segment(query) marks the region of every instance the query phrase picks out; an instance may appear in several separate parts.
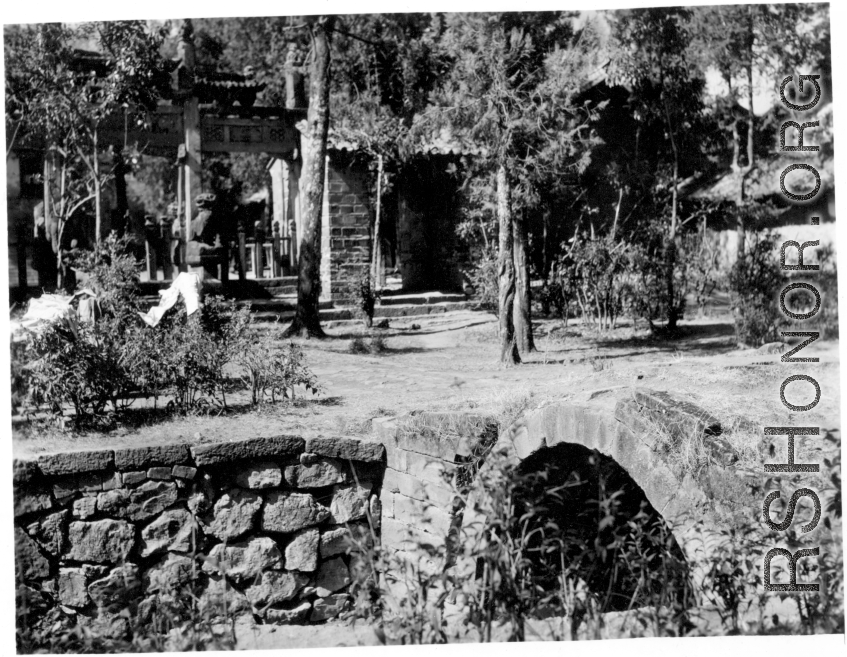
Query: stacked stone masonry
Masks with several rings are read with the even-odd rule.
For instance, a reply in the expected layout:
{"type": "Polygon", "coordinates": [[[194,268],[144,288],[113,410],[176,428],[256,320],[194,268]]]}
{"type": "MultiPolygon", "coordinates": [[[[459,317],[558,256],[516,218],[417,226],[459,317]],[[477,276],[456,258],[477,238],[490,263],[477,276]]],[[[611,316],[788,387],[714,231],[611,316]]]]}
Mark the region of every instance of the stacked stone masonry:
{"type": "MultiPolygon", "coordinates": [[[[495,419],[479,415],[459,413],[422,413],[396,418],[382,418],[372,421],[376,438],[386,447],[386,467],[380,498],[382,515],[381,540],[383,548],[400,552],[421,562],[420,546],[438,547],[446,545],[449,560],[450,545],[449,538],[457,534],[463,515],[462,492],[470,482],[465,480],[471,466],[484,455],[497,439],[497,424],[495,419]]],[[[445,565],[430,561],[432,569],[445,565]]]]}
{"type": "Polygon", "coordinates": [[[189,592],[197,597],[200,612],[213,617],[250,615],[261,623],[318,622],[337,616],[351,604],[347,594],[358,547],[379,531],[378,505],[384,467],[384,448],[380,443],[352,438],[309,438],[282,436],[206,445],[172,445],[53,454],[14,462],[16,579],[19,606],[37,614],[55,606],[87,618],[108,618],[126,609],[148,617],[161,597],[189,592]]]}
{"type": "Polygon", "coordinates": [[[371,257],[372,226],[372,210],[369,198],[367,180],[367,166],[355,161],[348,153],[334,151],[327,174],[328,190],[328,206],[330,241],[329,263],[330,299],[343,302],[353,299],[358,292],[357,287],[362,275],[368,271],[371,257]]]}

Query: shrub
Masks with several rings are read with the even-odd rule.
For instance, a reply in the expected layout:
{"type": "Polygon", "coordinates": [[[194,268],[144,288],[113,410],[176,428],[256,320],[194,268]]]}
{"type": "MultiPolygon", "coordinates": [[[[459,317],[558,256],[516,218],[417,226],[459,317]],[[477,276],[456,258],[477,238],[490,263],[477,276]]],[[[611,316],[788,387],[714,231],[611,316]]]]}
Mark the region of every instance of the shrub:
{"type": "Polygon", "coordinates": [[[499,286],[497,253],[493,250],[486,250],[482,254],[477,263],[471,271],[470,276],[479,308],[493,313],[499,317],[499,286]]]}
{"type": "Polygon", "coordinates": [[[686,249],[685,238],[678,239],[673,245],[666,244],[664,234],[654,225],[643,240],[630,246],[631,286],[625,298],[630,312],[636,317],[641,317],[647,321],[652,331],[657,331],[656,321],[675,317],[677,321],[683,318],[686,304],[686,296],[689,290],[691,267],[690,259],[691,255],[686,249]],[[672,296],[668,286],[668,255],[665,248],[674,248],[672,296]]]}
{"type": "Polygon", "coordinates": [[[783,320],[778,307],[777,297],[786,279],[781,270],[775,252],[775,240],[771,234],[763,234],[732,267],[729,277],[729,285],[736,329],[736,340],[740,346],[757,346],[776,339],[778,329],[783,320]]]}
{"type": "Polygon", "coordinates": [[[720,251],[705,233],[687,233],[681,237],[678,255],[679,267],[686,269],[683,279],[687,285],[688,290],[682,290],[683,294],[688,291],[692,293],[700,315],[704,315],[709,298],[719,284],[721,277],[719,271],[718,263],[720,251]]]}
{"type": "Polygon", "coordinates": [[[71,405],[75,413],[75,423],[80,424],[103,415],[109,402],[115,411],[125,406],[132,386],[132,381],[122,356],[119,341],[114,339],[113,322],[105,320],[95,325],[81,324],[71,332],[60,326],[51,327],[32,337],[27,348],[28,390],[31,401],[38,407],[45,406],[56,416],[61,416],[66,405],[71,405]]]}
{"type": "Polygon", "coordinates": [[[556,313],[562,320],[566,327],[569,317],[570,299],[565,289],[558,279],[558,270],[551,275],[552,280],[545,282],[539,293],[539,301],[544,315],[549,315],[552,309],[555,309],[556,313]]]}
{"type": "Polygon", "coordinates": [[[248,382],[255,402],[292,396],[297,385],[316,393],[319,388],[299,347],[273,348],[268,341],[255,343],[249,330],[252,320],[249,310],[215,296],[208,296],[198,312],[189,317],[182,302],[168,312],[155,328],[146,326],[137,315],[138,303],[135,260],[127,254],[125,240],[119,240],[112,235],[95,252],[76,254],[76,266],[88,277],[84,284],[96,293],[103,314],[92,323],[79,323],[74,313],[69,320],[45,329],[26,343],[13,346],[12,386],[19,398],[26,397],[38,407],[46,407],[55,417],[61,417],[69,406],[73,408],[76,424],[108,419],[108,406],[113,413],[127,408],[137,396],[152,396],[156,406],[160,396],[171,395],[170,409],[185,411],[214,402],[226,407],[226,395],[235,383],[248,382]],[[232,381],[225,376],[225,368],[230,364],[246,366],[245,375],[232,381]]]}
{"type": "Polygon", "coordinates": [[[377,354],[384,353],[387,349],[385,338],[379,334],[371,334],[366,340],[365,336],[357,336],[352,338],[348,346],[348,352],[355,354],[377,354]]]}
{"type": "Polygon", "coordinates": [[[238,309],[235,302],[209,295],[200,311],[189,317],[184,306],[179,304],[166,314],[155,328],[143,327],[137,333],[138,340],[135,344],[134,361],[137,367],[139,387],[146,393],[156,397],[163,392],[169,392],[173,397],[171,404],[174,409],[185,411],[216,400],[226,407],[227,380],[224,375],[224,367],[235,360],[242,347],[246,344],[245,337],[251,320],[248,308],[238,309]]]}
{"type": "Polygon", "coordinates": [[[355,287],[355,295],[358,313],[362,318],[366,328],[371,328],[373,324],[373,320],[376,302],[382,294],[373,287],[370,273],[367,269],[361,275],[355,287]]]}
{"type": "Polygon", "coordinates": [[[815,319],[816,323],[816,330],[820,330],[822,339],[838,339],[839,335],[838,314],[838,297],[837,260],[834,247],[830,243],[818,250],[818,262],[821,268],[816,276],[809,279],[818,288],[822,297],[821,309],[815,319]]]}
{"type": "MultiPolygon", "coordinates": [[[[578,237],[568,253],[559,259],[557,270],[562,299],[575,299],[583,317],[601,331],[615,328],[618,317],[624,308],[624,304],[629,289],[627,280],[631,265],[630,247],[624,242],[616,242],[612,236],[596,239],[578,237]]],[[[563,305],[567,310],[567,302],[563,301],[563,305]]]]}
{"type": "Polygon", "coordinates": [[[95,295],[102,311],[129,323],[138,309],[138,276],[143,264],[133,256],[130,237],[119,237],[113,232],[91,251],[75,251],[71,264],[81,275],[80,287],[90,289],[95,295]]]}
{"type": "Polygon", "coordinates": [[[26,365],[26,356],[27,344],[24,342],[12,342],[10,346],[11,355],[10,362],[11,383],[10,387],[11,395],[11,406],[13,414],[18,412],[27,397],[29,385],[28,379],[29,375],[26,365]]]}
{"type": "Polygon", "coordinates": [[[269,336],[255,337],[251,335],[245,337],[234,357],[234,362],[242,368],[242,379],[251,392],[253,405],[269,400],[274,403],[278,396],[294,400],[296,386],[303,386],[306,390],[316,394],[320,392],[320,388],[314,375],[306,364],[302,349],[293,342],[281,347],[269,336]]]}

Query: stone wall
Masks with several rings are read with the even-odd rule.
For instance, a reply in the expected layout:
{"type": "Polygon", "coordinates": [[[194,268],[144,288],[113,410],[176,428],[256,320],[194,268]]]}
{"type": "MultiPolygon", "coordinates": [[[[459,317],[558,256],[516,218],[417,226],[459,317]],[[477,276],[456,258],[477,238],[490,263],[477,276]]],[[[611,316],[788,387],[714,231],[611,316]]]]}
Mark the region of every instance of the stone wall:
{"type": "Polygon", "coordinates": [[[228,614],[246,615],[265,623],[321,621],[339,615],[348,604],[352,544],[377,536],[384,550],[413,558],[433,571],[450,564],[421,558],[421,545],[445,548],[448,562],[459,528],[479,525],[462,502],[479,467],[486,468],[491,449],[504,449],[520,462],[544,448],[566,443],[597,450],[622,465],[666,521],[689,558],[702,540],[691,540],[691,519],[699,517],[704,495],[696,480],[674,469],[657,434],[700,437],[715,461],[729,468],[737,456],[721,435],[720,421],[694,405],[654,391],[621,386],[546,404],[526,414],[502,433],[495,418],[465,413],[414,413],[403,417],[374,419],[374,438],[305,438],[286,436],[192,446],[174,445],[52,454],[14,463],[16,567],[19,607],[40,612],[54,605],[86,617],[107,617],[129,606],[146,615],[161,597],[181,586],[190,586],[202,612],[228,609],[228,614]]]}
{"type": "Polygon", "coordinates": [[[52,454],[14,462],[16,579],[18,584],[18,608],[37,614],[55,605],[86,618],[104,618],[128,608],[146,617],[161,597],[187,585],[197,597],[200,612],[214,616],[225,608],[228,615],[251,615],[265,623],[321,621],[338,615],[349,603],[346,591],[350,581],[350,543],[372,536],[367,518],[369,510],[378,531],[380,490],[384,471],[384,447],[376,442],[346,438],[308,438],[284,436],[190,446],[184,444],[52,454]]]}

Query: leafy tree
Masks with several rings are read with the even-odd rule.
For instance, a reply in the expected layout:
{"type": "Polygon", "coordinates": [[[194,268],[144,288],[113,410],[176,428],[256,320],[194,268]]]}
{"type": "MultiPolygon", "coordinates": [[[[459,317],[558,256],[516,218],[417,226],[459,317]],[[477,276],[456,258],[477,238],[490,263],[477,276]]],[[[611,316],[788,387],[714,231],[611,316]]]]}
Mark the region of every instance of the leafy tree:
{"type": "Polygon", "coordinates": [[[101,156],[106,147],[101,141],[101,131],[105,122],[122,114],[126,122],[145,124],[147,111],[154,108],[163,88],[170,84],[159,50],[162,35],[150,32],[143,21],[117,21],[84,24],[74,28],[59,24],[20,26],[6,32],[6,112],[8,129],[10,120],[15,123],[13,133],[43,144],[58,173],[58,181],[48,183],[50,197],[44,200],[50,207],[45,209],[58,218],[54,244],[61,268],[64,230],[70,217],[86,203],[93,202],[95,218],[95,240],[102,238],[102,188],[123,163],[119,152],[112,145],[113,168],[102,169],[101,156]],[[73,48],[81,40],[93,41],[100,49],[103,58],[73,48]]]}
{"type": "Polygon", "coordinates": [[[827,5],[804,4],[750,5],[698,7],[691,10],[691,55],[703,70],[712,67],[720,73],[726,87],[726,96],[717,99],[717,111],[726,117],[725,124],[730,134],[731,159],[730,170],[739,180],[735,199],[736,227],[738,235],[738,257],[744,256],[748,216],[756,213],[746,188],[757,166],[756,132],[758,123],[754,111],[754,74],[778,84],[787,73],[810,66],[827,74],[829,70],[829,26],[827,5]],[[745,150],[742,158],[740,128],[743,119],[746,124],[745,150]],[[742,97],[746,108],[746,117],[741,110],[742,97]]]}
{"type": "Polygon", "coordinates": [[[545,77],[545,57],[572,34],[570,16],[562,13],[505,14],[450,14],[445,17],[445,31],[440,45],[455,59],[435,101],[435,107],[420,117],[416,132],[424,139],[445,129],[456,136],[487,147],[488,157],[477,158],[476,167],[494,172],[499,238],[498,274],[501,363],[512,364],[520,362],[519,345],[525,352],[533,349],[529,308],[528,263],[526,256],[527,234],[522,214],[516,214],[516,200],[526,195],[530,187],[526,173],[538,162],[538,136],[544,132],[543,117],[551,109],[538,94],[545,77]]]}
{"type": "Polygon", "coordinates": [[[674,331],[682,315],[684,298],[675,287],[675,275],[678,230],[680,226],[679,207],[679,188],[683,155],[699,150],[696,143],[682,144],[685,138],[696,140],[692,127],[702,110],[703,80],[688,58],[690,10],[683,8],[657,8],[629,10],[617,12],[613,23],[616,55],[615,73],[631,90],[631,102],[641,124],[655,131],[655,124],[659,123],[663,129],[667,149],[663,159],[670,165],[669,180],[657,181],[670,188],[669,211],[663,249],[665,265],[665,304],[667,315],[667,329],[674,331]]]}

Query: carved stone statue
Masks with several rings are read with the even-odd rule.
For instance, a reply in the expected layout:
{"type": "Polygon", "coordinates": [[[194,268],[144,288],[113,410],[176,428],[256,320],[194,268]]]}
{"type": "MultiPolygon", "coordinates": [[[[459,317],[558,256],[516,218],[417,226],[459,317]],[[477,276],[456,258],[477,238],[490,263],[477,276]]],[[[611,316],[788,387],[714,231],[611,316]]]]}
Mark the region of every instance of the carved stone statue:
{"type": "Polygon", "coordinates": [[[196,217],[192,222],[192,236],[187,245],[186,254],[186,264],[191,267],[202,267],[208,275],[216,277],[219,265],[225,262],[225,249],[220,242],[220,232],[214,213],[216,195],[207,193],[196,196],[195,201],[199,211],[196,217]]]}

